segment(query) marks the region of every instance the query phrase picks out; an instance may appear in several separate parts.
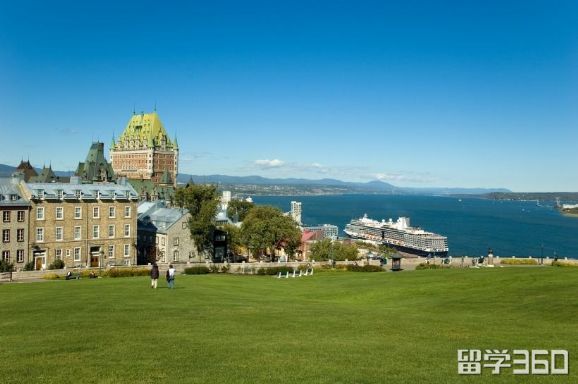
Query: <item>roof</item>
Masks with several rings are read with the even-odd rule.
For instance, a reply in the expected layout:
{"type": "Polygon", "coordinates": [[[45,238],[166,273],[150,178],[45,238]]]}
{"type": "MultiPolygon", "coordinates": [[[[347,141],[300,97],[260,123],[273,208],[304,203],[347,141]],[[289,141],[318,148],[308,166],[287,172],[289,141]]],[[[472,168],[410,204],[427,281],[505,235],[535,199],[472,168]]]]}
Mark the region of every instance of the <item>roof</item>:
{"type": "Polygon", "coordinates": [[[63,183],[23,183],[25,190],[32,199],[78,199],[79,195],[83,199],[137,200],[139,196],[132,186],[128,183],[121,184],[113,183],[89,184],[63,183]]]}
{"type": "Polygon", "coordinates": [[[128,184],[129,182],[141,197],[146,197],[146,199],[154,198],[162,200],[171,200],[174,196],[175,190],[172,185],[157,185],[151,180],[128,179],[128,184]]]}
{"type": "Polygon", "coordinates": [[[149,113],[133,114],[128,123],[125,129],[117,141],[112,145],[111,150],[135,149],[144,148],[154,148],[159,147],[167,149],[178,149],[177,143],[169,138],[165,129],[156,111],[149,113]]]}
{"type": "Polygon", "coordinates": [[[24,174],[24,178],[27,182],[31,177],[38,176],[37,172],[28,160],[26,162],[22,160],[21,162],[16,169],[16,171],[22,172],[24,174]]]}
{"type": "Polygon", "coordinates": [[[139,226],[148,226],[152,224],[156,230],[161,233],[165,233],[167,231],[175,224],[181,220],[189,212],[185,209],[177,208],[167,208],[162,200],[155,202],[144,202],[140,204],[137,209],[139,226]]]}
{"type": "Polygon", "coordinates": [[[24,198],[19,186],[19,179],[12,177],[0,177],[0,206],[27,206],[31,204],[24,198]]]}
{"type": "Polygon", "coordinates": [[[114,173],[111,164],[107,162],[104,153],[104,143],[100,142],[93,142],[87,155],[85,162],[79,162],[75,175],[80,176],[84,182],[93,182],[114,181],[114,173]]]}

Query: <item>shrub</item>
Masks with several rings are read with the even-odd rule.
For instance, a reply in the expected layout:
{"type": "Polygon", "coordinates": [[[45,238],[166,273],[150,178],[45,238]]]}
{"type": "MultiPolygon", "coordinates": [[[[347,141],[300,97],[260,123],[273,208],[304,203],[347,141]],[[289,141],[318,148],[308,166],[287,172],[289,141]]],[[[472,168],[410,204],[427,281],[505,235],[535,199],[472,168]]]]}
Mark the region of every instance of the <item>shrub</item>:
{"type": "Polygon", "coordinates": [[[510,259],[503,259],[499,262],[504,265],[538,265],[538,260],[536,259],[522,258],[518,259],[512,258],[510,259]]]}
{"type": "Polygon", "coordinates": [[[383,270],[380,266],[372,265],[362,265],[364,266],[357,265],[353,264],[355,265],[347,265],[346,268],[347,271],[358,272],[382,272],[383,270]]]}
{"type": "Polygon", "coordinates": [[[415,269],[417,270],[432,269],[443,269],[450,268],[449,264],[445,266],[440,264],[436,264],[430,263],[431,264],[425,263],[421,263],[417,265],[415,269]]]}
{"type": "Polygon", "coordinates": [[[13,272],[14,270],[14,265],[4,260],[0,260],[0,272],[13,272]]]}
{"type": "Polygon", "coordinates": [[[23,268],[24,271],[34,271],[35,265],[34,266],[34,261],[29,261],[31,262],[26,263],[23,268]]]}
{"type": "Polygon", "coordinates": [[[192,267],[189,267],[184,269],[184,273],[188,275],[208,274],[210,271],[210,269],[208,267],[204,266],[196,266],[192,267]]]}
{"type": "Polygon", "coordinates": [[[553,266],[560,267],[578,267],[578,263],[567,261],[553,261],[551,265],[553,266]]]}
{"type": "Polygon", "coordinates": [[[63,269],[65,265],[64,261],[60,259],[56,259],[53,263],[51,263],[48,267],[49,270],[62,269],[63,269]]]}
{"type": "Polygon", "coordinates": [[[147,276],[150,274],[150,270],[147,268],[143,268],[131,267],[129,268],[111,268],[106,271],[105,275],[112,278],[121,277],[145,276],[147,276]]]}
{"type": "Polygon", "coordinates": [[[60,276],[58,274],[54,273],[47,273],[43,275],[42,278],[48,280],[53,280],[60,279],[60,276]]]}

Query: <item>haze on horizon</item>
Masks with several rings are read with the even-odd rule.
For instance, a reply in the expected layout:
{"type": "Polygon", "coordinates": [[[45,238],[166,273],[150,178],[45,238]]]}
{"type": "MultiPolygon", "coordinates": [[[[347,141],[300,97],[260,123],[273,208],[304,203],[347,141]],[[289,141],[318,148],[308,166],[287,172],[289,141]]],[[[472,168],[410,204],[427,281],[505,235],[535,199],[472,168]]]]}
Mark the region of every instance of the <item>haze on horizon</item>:
{"type": "Polygon", "coordinates": [[[0,163],[14,165],[27,158],[36,166],[52,164],[53,169],[72,170],[84,159],[92,141],[104,141],[107,150],[113,136],[121,133],[133,112],[157,110],[170,136],[177,136],[180,148],[180,172],[192,174],[259,175],[272,178],[332,178],[348,181],[380,180],[402,187],[465,187],[506,188],[516,191],[578,191],[578,107],[578,4],[574,1],[492,1],[478,2],[446,1],[322,1],[316,2],[224,1],[163,4],[147,0],[136,2],[5,2],[0,13],[0,163]]]}

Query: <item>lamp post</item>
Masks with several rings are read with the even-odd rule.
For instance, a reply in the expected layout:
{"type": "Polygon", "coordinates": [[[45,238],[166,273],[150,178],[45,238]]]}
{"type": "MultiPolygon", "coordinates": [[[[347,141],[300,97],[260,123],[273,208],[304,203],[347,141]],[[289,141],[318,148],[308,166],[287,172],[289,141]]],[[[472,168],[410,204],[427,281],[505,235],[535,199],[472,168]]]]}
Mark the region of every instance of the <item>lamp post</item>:
{"type": "Polygon", "coordinates": [[[543,262],[544,246],[544,245],[542,242],[541,247],[541,252],[540,263],[542,266],[543,262]]]}

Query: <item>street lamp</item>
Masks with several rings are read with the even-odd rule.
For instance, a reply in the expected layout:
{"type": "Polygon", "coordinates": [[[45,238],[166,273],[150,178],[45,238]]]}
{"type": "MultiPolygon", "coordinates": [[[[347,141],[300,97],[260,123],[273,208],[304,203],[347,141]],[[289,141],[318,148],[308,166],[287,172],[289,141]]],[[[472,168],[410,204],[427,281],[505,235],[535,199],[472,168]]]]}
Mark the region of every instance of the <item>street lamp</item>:
{"type": "Polygon", "coordinates": [[[541,247],[541,252],[540,263],[542,266],[543,262],[544,246],[544,245],[542,242],[541,247]]]}

